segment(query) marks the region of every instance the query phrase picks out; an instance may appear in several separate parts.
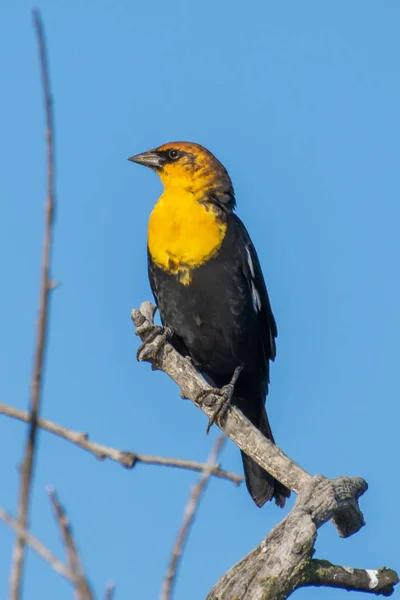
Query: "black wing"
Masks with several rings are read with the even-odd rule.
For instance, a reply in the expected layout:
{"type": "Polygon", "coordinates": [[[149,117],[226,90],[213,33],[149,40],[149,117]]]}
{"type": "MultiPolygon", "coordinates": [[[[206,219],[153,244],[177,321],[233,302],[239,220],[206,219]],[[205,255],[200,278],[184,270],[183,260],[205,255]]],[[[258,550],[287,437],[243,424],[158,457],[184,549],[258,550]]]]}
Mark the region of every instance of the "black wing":
{"type": "Polygon", "coordinates": [[[250,237],[243,223],[236,215],[232,215],[236,223],[242,242],[240,246],[242,269],[245,278],[247,282],[253,303],[253,308],[258,314],[258,319],[261,331],[261,337],[265,360],[274,360],[276,356],[276,346],[275,339],[277,336],[277,325],[273,314],[259,259],[257,253],[250,237]]]}
{"type": "Polygon", "coordinates": [[[155,302],[158,308],[159,303],[158,296],[158,283],[157,278],[155,272],[155,266],[151,257],[148,249],[147,248],[148,268],[148,276],[151,288],[154,298],[155,302]]]}

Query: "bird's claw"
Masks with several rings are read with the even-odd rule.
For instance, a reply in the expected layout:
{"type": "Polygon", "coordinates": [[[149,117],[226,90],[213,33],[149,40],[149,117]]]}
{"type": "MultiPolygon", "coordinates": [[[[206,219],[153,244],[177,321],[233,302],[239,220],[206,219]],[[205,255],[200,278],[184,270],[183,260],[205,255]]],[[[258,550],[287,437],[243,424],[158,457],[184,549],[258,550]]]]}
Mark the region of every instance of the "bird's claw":
{"type": "Polygon", "coordinates": [[[206,430],[206,434],[208,434],[212,425],[216,423],[218,419],[224,419],[231,403],[234,387],[232,384],[228,384],[220,389],[214,389],[210,392],[214,394],[219,396],[219,398],[215,404],[213,413],[208,422],[206,430]]]}
{"type": "Polygon", "coordinates": [[[152,325],[148,332],[142,344],[138,348],[136,356],[138,361],[149,361],[151,362],[155,360],[161,348],[169,338],[171,336],[171,332],[169,328],[156,325],[152,325]]]}
{"type": "Polygon", "coordinates": [[[200,393],[196,401],[200,400],[204,397],[211,395],[219,397],[217,401],[213,400],[214,408],[213,413],[209,419],[205,434],[208,434],[213,424],[217,422],[217,420],[224,419],[231,403],[232,398],[237,380],[243,368],[242,365],[236,368],[230,383],[220,388],[213,388],[200,393]]]}

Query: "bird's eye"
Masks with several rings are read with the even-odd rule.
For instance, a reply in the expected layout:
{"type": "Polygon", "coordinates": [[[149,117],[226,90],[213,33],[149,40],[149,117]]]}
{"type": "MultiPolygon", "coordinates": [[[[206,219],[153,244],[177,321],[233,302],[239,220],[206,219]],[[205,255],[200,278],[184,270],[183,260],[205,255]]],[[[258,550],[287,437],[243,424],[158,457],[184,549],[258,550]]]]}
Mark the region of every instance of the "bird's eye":
{"type": "Polygon", "coordinates": [[[179,156],[179,152],[176,150],[173,149],[168,152],[169,159],[170,158],[172,160],[176,160],[179,156]]]}

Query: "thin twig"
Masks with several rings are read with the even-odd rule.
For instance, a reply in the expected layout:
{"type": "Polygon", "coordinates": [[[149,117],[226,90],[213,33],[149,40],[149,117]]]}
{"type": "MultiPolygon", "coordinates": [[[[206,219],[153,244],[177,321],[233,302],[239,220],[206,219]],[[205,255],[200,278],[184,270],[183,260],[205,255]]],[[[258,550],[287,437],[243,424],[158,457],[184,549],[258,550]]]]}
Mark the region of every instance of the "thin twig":
{"type": "Polygon", "coordinates": [[[111,581],[106,584],[106,587],[105,596],[104,600],[113,600],[115,588],[115,583],[111,581]]]}
{"type": "Polygon", "coordinates": [[[75,576],[71,569],[65,565],[42,544],[39,540],[23,529],[19,522],[11,517],[3,508],[0,508],[0,519],[4,521],[8,526],[16,532],[19,537],[23,538],[24,542],[28,545],[44,560],[58,573],[71,582],[75,584],[75,576]]]}
{"type": "MultiPolygon", "coordinates": [[[[91,453],[99,459],[103,459],[107,458],[116,462],[127,468],[132,468],[138,463],[181,468],[201,472],[204,470],[204,463],[182,459],[161,457],[152,455],[140,454],[121,450],[90,441],[87,433],[77,432],[66,428],[51,421],[39,417],[37,420],[37,426],[64,439],[85,450],[91,453]]],[[[2,403],[0,403],[0,414],[22,421],[29,422],[30,418],[29,413],[2,403]]],[[[231,481],[238,486],[243,480],[243,476],[220,469],[218,465],[213,471],[211,475],[231,481]]]]}
{"type": "Polygon", "coordinates": [[[225,435],[221,435],[218,439],[210,454],[201,476],[198,482],[193,488],[189,500],[185,509],[183,521],[171,554],[170,561],[161,591],[160,600],[170,600],[176,576],[179,561],[191,526],[194,520],[199,503],[202,495],[212,474],[213,466],[215,463],[226,439],[225,435]]]}
{"type": "Polygon", "coordinates": [[[73,537],[72,530],[68,517],[64,508],[61,504],[54,489],[50,487],[48,491],[49,496],[55,515],[66,550],[67,554],[69,567],[74,574],[76,579],[75,587],[76,595],[76,600],[95,600],[87,579],[85,575],[76,545],[73,537]]]}
{"type": "MultiPolygon", "coordinates": [[[[45,106],[46,122],[47,154],[47,198],[45,214],[45,229],[42,260],[42,266],[39,313],[37,327],[37,338],[31,387],[30,412],[31,416],[30,425],[25,448],[24,459],[21,471],[21,479],[18,512],[18,519],[22,529],[27,530],[30,493],[34,466],[35,445],[37,430],[37,422],[40,406],[43,370],[46,342],[49,300],[51,285],[49,274],[52,242],[52,231],[54,212],[54,167],[53,144],[53,125],[52,106],[44,31],[39,10],[33,10],[33,21],[38,43],[40,60],[42,82],[45,106]]],[[[10,600],[18,600],[21,596],[25,541],[23,536],[18,536],[14,547],[12,568],[10,578],[10,600]]]]}

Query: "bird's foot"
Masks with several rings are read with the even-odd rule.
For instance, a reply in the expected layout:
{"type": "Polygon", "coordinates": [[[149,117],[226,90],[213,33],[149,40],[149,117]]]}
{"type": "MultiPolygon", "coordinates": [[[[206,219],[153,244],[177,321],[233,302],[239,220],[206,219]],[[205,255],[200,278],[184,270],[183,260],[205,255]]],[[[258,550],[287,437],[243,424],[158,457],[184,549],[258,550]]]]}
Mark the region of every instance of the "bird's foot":
{"type": "Polygon", "coordinates": [[[160,350],[172,335],[172,332],[169,328],[156,325],[152,325],[146,333],[144,341],[140,346],[137,352],[137,361],[148,361],[155,365],[157,357],[160,350]]]}
{"type": "Polygon", "coordinates": [[[218,396],[218,400],[214,401],[214,397],[212,402],[213,406],[213,413],[209,419],[206,431],[207,435],[211,427],[217,420],[225,417],[230,405],[236,382],[243,368],[240,364],[235,370],[230,383],[220,388],[212,388],[200,393],[196,400],[198,401],[208,396],[218,396]]]}

